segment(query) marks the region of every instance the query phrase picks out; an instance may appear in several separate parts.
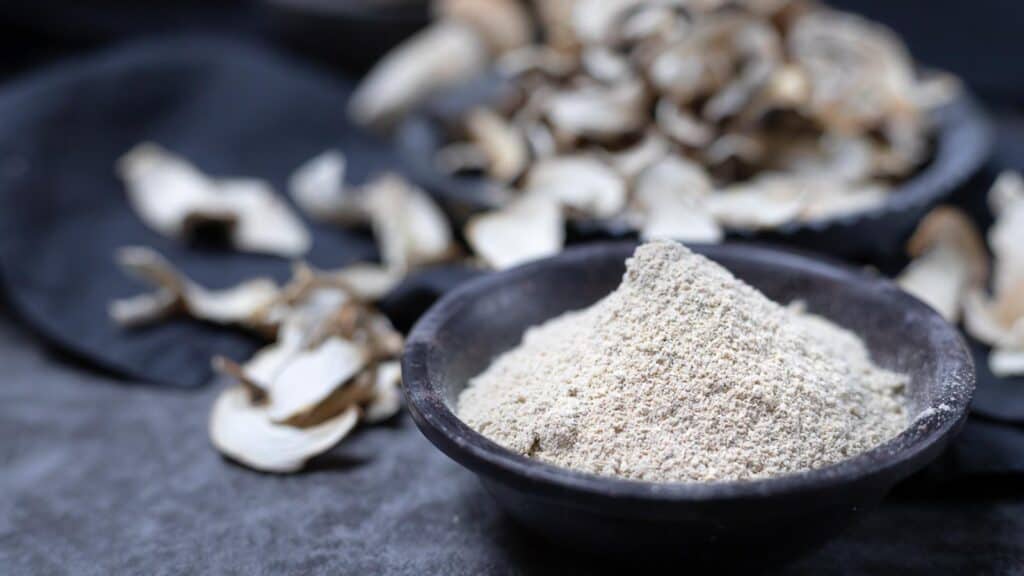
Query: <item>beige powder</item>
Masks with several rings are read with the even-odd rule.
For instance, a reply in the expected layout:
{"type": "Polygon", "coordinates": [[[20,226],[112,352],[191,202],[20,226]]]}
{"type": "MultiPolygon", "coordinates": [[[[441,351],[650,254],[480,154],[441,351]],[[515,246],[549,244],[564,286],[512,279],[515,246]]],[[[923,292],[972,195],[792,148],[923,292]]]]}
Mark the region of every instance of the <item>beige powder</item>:
{"type": "Polygon", "coordinates": [[[458,413],[471,427],[513,451],[554,464],[593,473],[652,481],[704,481],[761,478],[829,465],[870,448],[898,434],[908,423],[903,394],[906,377],[875,367],[860,338],[824,319],[776,304],[711,261],[671,241],[642,245],[627,263],[627,271],[618,289],[588,309],[562,315],[528,331],[521,345],[498,358],[486,371],[474,378],[459,398],[458,413]]]}

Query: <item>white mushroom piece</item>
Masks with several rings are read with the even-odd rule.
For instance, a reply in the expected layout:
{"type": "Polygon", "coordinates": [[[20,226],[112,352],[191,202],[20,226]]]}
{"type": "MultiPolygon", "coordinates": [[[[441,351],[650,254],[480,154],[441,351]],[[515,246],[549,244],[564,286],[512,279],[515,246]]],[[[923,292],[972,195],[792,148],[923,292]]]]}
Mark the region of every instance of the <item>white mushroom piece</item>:
{"type": "Polygon", "coordinates": [[[118,161],[117,171],[125,183],[129,200],[133,208],[148,226],[164,236],[187,240],[199,229],[209,227],[220,229],[235,248],[241,251],[273,254],[288,257],[301,256],[309,250],[312,240],[304,224],[265,181],[253,179],[211,179],[185,160],[154,144],[146,143],[135,147],[118,161]]]}
{"type": "Polygon", "coordinates": [[[363,413],[363,420],[369,424],[386,421],[398,413],[401,408],[401,367],[399,361],[389,361],[378,364],[374,373],[373,398],[365,407],[363,413]]]}
{"type": "Polygon", "coordinates": [[[988,272],[987,254],[982,238],[967,215],[953,207],[939,207],[930,212],[922,222],[908,243],[908,251],[914,259],[896,280],[902,288],[931,306],[950,322],[955,323],[959,320],[963,301],[968,292],[984,285],[988,272]]]}
{"type": "Polygon", "coordinates": [[[289,192],[301,210],[313,219],[345,225],[354,225],[364,223],[368,218],[357,189],[346,186],[346,157],[338,150],[328,150],[302,164],[289,178],[289,192]]]}
{"type": "Polygon", "coordinates": [[[573,142],[579,139],[609,141],[640,131],[645,123],[647,95],[643,84],[635,79],[609,86],[589,85],[574,89],[555,92],[549,96],[544,104],[544,112],[558,139],[573,142]]]}
{"type": "Polygon", "coordinates": [[[270,472],[289,472],[301,468],[308,459],[330,449],[343,439],[359,420],[371,423],[387,419],[400,409],[400,369],[396,360],[403,340],[385,318],[348,292],[335,276],[321,275],[309,267],[298,266],[290,283],[282,288],[277,299],[265,308],[263,319],[269,324],[278,324],[277,340],[240,366],[225,358],[215,358],[214,368],[239,382],[222,393],[211,412],[210,435],[214,446],[224,454],[252,468],[270,472]]]}
{"type": "Polygon", "coordinates": [[[642,215],[641,239],[668,238],[691,242],[717,243],[723,239],[723,231],[706,206],[706,199],[712,189],[710,180],[701,166],[676,156],[669,156],[649,167],[638,176],[635,186],[635,200],[642,215]]]}
{"type": "Polygon", "coordinates": [[[404,273],[422,266],[450,259],[457,251],[447,218],[438,205],[422,190],[395,174],[385,174],[366,184],[361,192],[385,266],[390,270],[404,273]]]}
{"type": "Polygon", "coordinates": [[[339,414],[312,427],[302,428],[273,423],[267,414],[267,407],[253,401],[249,390],[244,385],[234,385],[218,396],[210,416],[209,426],[211,442],[219,452],[253,469],[273,473],[287,473],[300,470],[308,460],[331,449],[349,434],[358,422],[359,416],[358,408],[353,406],[339,414]]]}
{"type": "Polygon", "coordinates": [[[537,162],[532,166],[525,179],[525,190],[529,193],[541,194],[557,200],[564,207],[580,215],[602,218],[607,218],[617,215],[625,205],[627,197],[627,187],[622,177],[597,157],[584,155],[554,157],[537,162]]]}
{"type": "Polygon", "coordinates": [[[522,4],[516,0],[443,0],[438,3],[438,20],[394,49],[375,66],[356,89],[349,103],[349,114],[361,124],[384,127],[394,123],[399,117],[437,91],[467,81],[485,70],[494,56],[526,44],[532,36],[530,20],[522,4]]]}
{"type": "Polygon", "coordinates": [[[489,175],[498,181],[509,182],[518,177],[524,170],[529,160],[529,150],[526,137],[519,127],[508,122],[494,111],[486,108],[478,108],[471,111],[466,118],[465,123],[470,142],[480,149],[486,159],[486,168],[489,175]]]}
{"type": "Polygon", "coordinates": [[[999,176],[990,193],[989,202],[996,219],[988,235],[989,244],[994,258],[991,296],[981,288],[970,291],[965,304],[964,317],[965,329],[975,338],[992,346],[989,361],[990,368],[997,376],[1024,375],[1024,182],[1018,173],[1008,172],[999,176]]]}
{"type": "Polygon", "coordinates": [[[125,271],[143,281],[153,285],[154,291],[115,301],[110,306],[109,313],[116,323],[123,326],[138,326],[166,318],[179,312],[216,324],[245,326],[253,323],[261,310],[275,300],[280,292],[277,284],[271,279],[254,279],[226,289],[212,290],[196,284],[185,277],[157,252],[143,247],[127,247],[119,250],[117,254],[118,263],[125,271]]]}
{"type": "Polygon", "coordinates": [[[805,206],[807,189],[803,186],[797,185],[791,178],[777,174],[767,174],[745,183],[729,186],[707,198],[707,207],[717,222],[726,227],[736,229],[759,229],[775,227],[791,221],[797,218],[805,206]]]}
{"type": "Polygon", "coordinates": [[[465,232],[466,238],[472,250],[494,269],[503,269],[529,261],[557,254],[564,244],[564,220],[561,208],[557,200],[550,196],[529,192],[501,209],[472,217],[467,224],[465,232]]]}

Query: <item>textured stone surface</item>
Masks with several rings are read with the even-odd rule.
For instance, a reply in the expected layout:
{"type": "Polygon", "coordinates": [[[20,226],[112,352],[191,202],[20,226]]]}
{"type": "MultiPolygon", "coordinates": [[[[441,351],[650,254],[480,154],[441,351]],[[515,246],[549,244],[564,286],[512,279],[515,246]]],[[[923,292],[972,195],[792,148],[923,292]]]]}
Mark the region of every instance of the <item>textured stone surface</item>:
{"type": "MultiPolygon", "coordinates": [[[[318,461],[313,469],[299,476],[277,477],[254,473],[224,461],[207,445],[206,415],[216,388],[187,392],[124,385],[53,354],[5,317],[0,317],[0,364],[3,368],[0,402],[0,569],[5,574],[401,574],[501,574],[563,572],[585,561],[533,539],[506,520],[472,476],[432,448],[407,418],[363,432],[318,461]]],[[[880,573],[898,568],[907,573],[1012,573],[1024,565],[1024,499],[912,498],[905,494],[889,501],[839,540],[790,568],[791,573],[880,573]]]]}

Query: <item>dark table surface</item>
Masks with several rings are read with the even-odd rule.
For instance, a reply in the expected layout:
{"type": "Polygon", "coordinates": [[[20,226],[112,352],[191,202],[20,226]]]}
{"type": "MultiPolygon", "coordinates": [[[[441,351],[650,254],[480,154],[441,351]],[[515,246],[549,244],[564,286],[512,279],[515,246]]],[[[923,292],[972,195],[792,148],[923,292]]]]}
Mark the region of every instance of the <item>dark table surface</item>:
{"type": "MultiPolygon", "coordinates": [[[[39,343],[5,313],[0,313],[0,362],[4,375],[0,398],[0,565],[6,574],[465,574],[530,574],[593,569],[594,563],[553,549],[515,526],[501,513],[473,477],[430,446],[405,415],[392,424],[364,430],[324,457],[303,474],[281,477],[254,473],[223,460],[207,443],[207,412],[219,385],[189,392],[126,385],[70,361],[39,343]]],[[[834,543],[786,568],[785,573],[880,574],[898,570],[905,574],[1024,574],[1024,497],[917,497],[911,489],[894,495],[834,543]]]]}

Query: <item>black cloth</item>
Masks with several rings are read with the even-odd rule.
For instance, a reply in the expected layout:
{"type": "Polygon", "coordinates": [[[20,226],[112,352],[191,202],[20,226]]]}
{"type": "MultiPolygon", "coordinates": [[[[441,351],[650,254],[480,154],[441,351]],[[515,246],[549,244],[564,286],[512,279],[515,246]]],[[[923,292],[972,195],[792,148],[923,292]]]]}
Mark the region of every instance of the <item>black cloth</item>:
{"type": "MultiPolygon", "coordinates": [[[[122,274],[112,259],[120,245],[154,246],[199,283],[220,288],[260,274],[283,280],[289,276],[290,263],[282,258],[187,246],[150,231],[129,208],[123,186],[114,174],[115,159],[140,141],[152,140],[190,159],[203,170],[218,176],[252,176],[266,179],[282,194],[289,174],[304,161],[330,147],[342,149],[348,160],[348,181],[358,183],[378,172],[400,168],[388,146],[351,125],[344,113],[350,85],[320,75],[294,61],[288,61],[258,47],[200,38],[184,38],[125,46],[88,59],[70,62],[6,88],[0,99],[0,273],[13,306],[37,330],[64,349],[134,380],[188,387],[200,385],[210,376],[209,359],[214,352],[240,359],[251,353],[257,343],[237,331],[181,319],[137,330],[123,330],[107,319],[108,302],[147,288],[122,274]]],[[[331,268],[378,256],[371,234],[310,223],[316,241],[307,259],[316,267],[331,268]]],[[[468,276],[468,271],[448,268],[446,273],[426,272],[423,283],[412,277],[387,303],[404,326],[412,322],[408,310],[422,310],[447,284],[468,276]],[[410,306],[404,306],[402,294],[409,294],[410,306]]]]}

